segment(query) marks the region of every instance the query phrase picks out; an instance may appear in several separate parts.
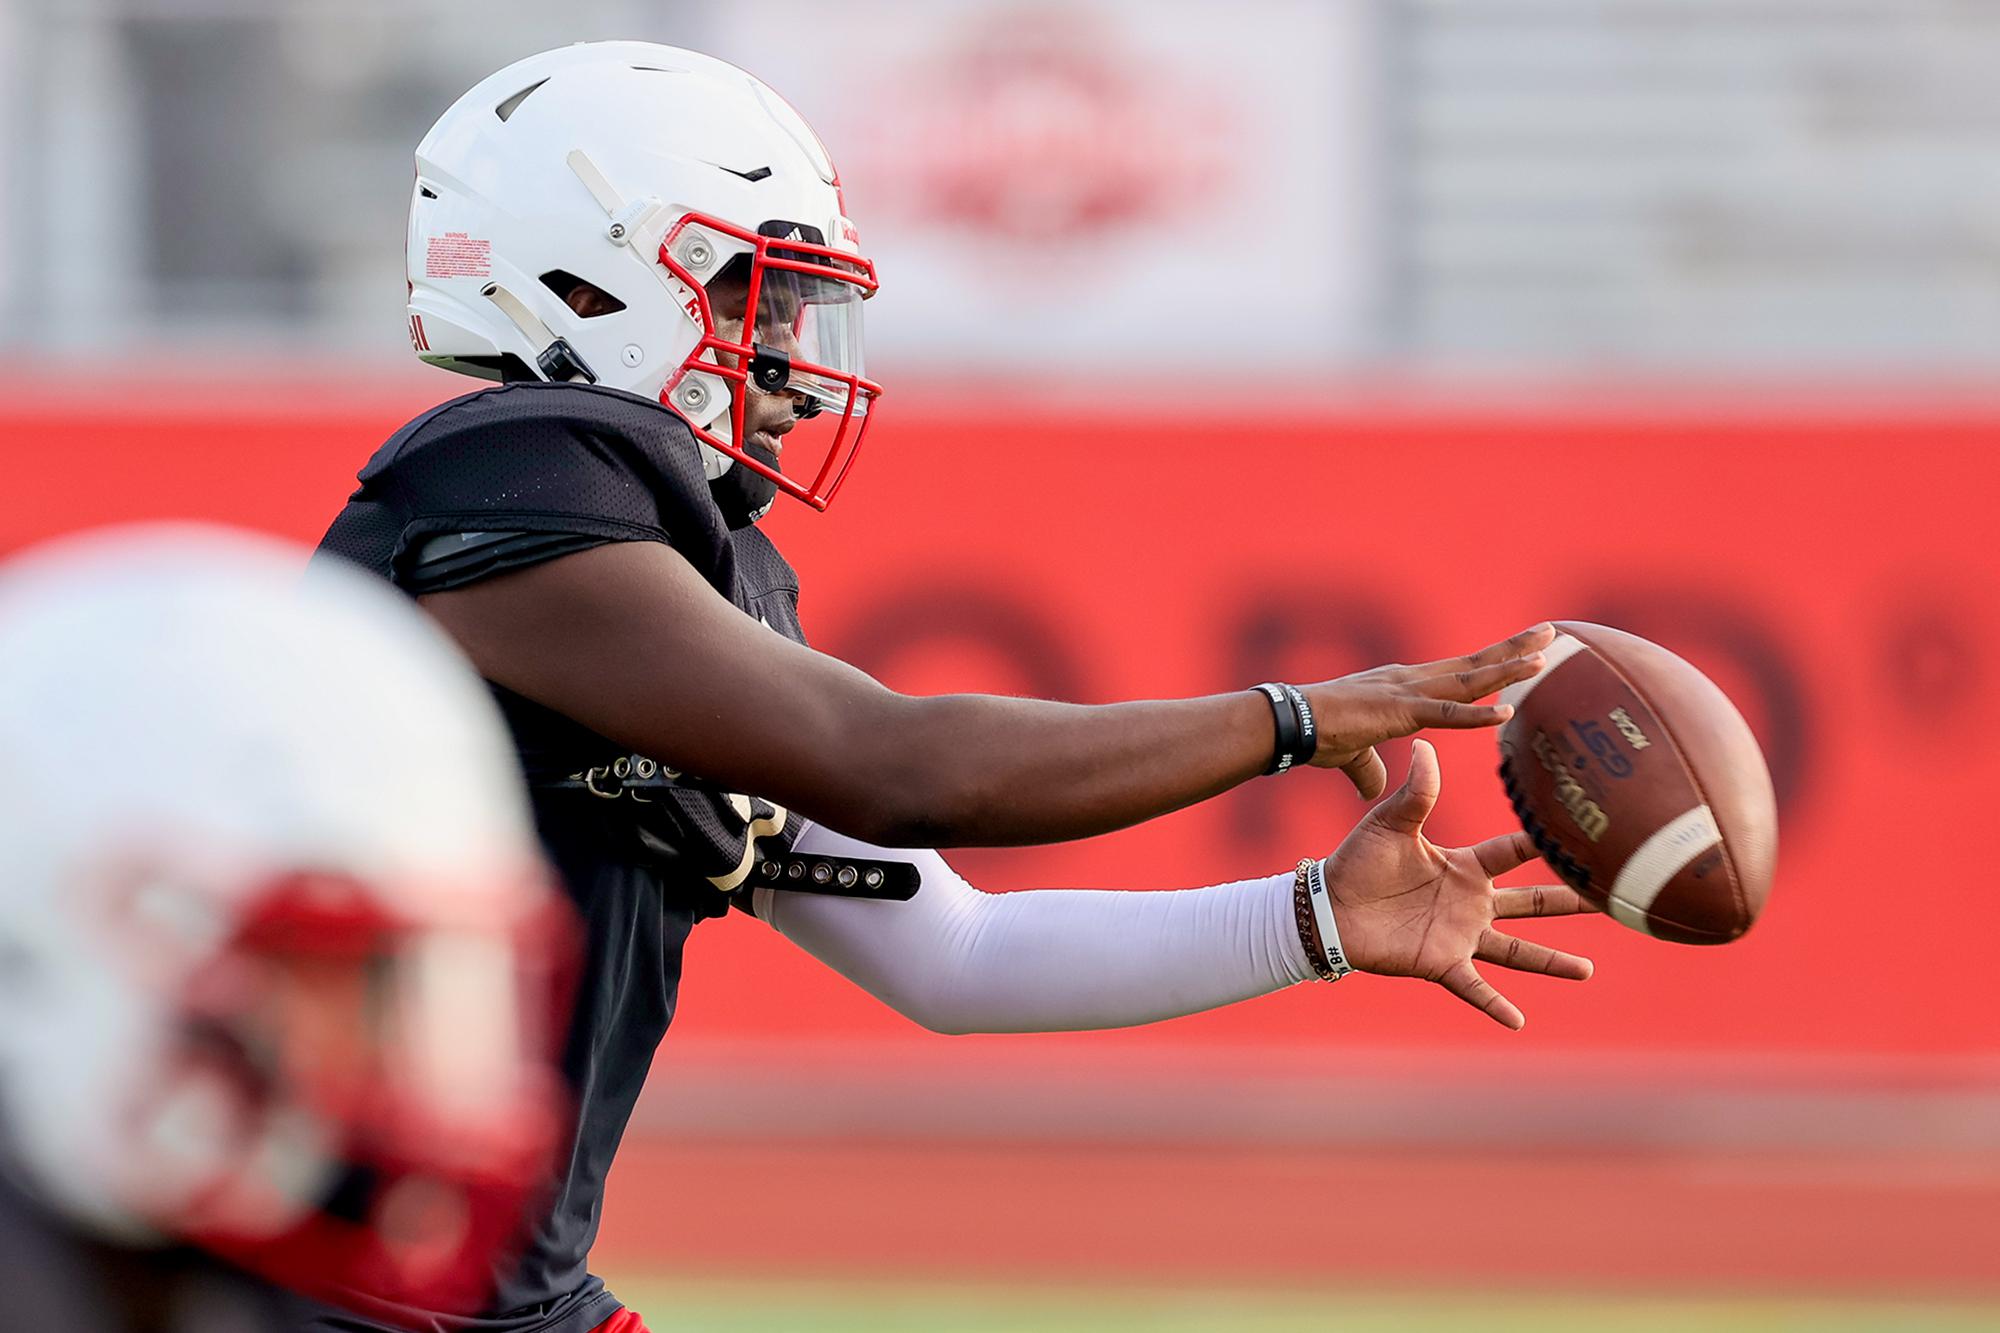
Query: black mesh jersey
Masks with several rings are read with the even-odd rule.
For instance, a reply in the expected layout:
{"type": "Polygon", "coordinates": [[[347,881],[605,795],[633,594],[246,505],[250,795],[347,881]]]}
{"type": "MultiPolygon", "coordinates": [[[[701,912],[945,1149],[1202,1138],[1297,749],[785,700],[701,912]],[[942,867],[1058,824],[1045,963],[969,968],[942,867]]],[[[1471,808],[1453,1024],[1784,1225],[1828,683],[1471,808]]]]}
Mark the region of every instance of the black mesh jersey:
{"type": "MultiPolygon", "coordinates": [[[[730,794],[626,751],[568,718],[496,686],[495,690],[529,776],[540,832],[585,924],[587,958],[562,1066],[579,1111],[574,1136],[523,1254],[501,1276],[493,1316],[438,1325],[490,1333],[585,1333],[620,1307],[585,1265],[598,1225],[604,1178],[655,1052],[673,1016],[685,942],[695,921],[724,913],[750,867],[754,844],[789,846],[798,823],[768,801],[730,794]]],[[[413,594],[453,587],[615,540],[671,544],[724,598],[799,642],[796,575],[765,536],[753,527],[731,531],[709,493],[696,440],[680,418],[650,399],[599,387],[536,383],[489,389],[449,403],[411,423],[377,452],[319,548],[358,563],[413,594]]],[[[378,1326],[327,1312],[309,1328],[367,1331],[378,1326]]]]}

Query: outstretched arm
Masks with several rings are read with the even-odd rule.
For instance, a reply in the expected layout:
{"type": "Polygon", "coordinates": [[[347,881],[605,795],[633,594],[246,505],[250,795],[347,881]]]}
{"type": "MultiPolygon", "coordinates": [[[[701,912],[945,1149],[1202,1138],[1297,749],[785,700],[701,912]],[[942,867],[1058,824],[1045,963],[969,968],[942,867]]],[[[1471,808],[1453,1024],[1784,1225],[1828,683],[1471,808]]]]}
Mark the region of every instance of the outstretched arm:
{"type": "MultiPolygon", "coordinates": [[[[907,903],[865,900],[757,889],[756,913],[793,941],[915,1022],[945,1033],[1063,1031],[1131,1026],[1191,1014],[1279,990],[1315,975],[1308,951],[1323,948],[1311,924],[1301,938],[1292,872],[1206,888],[1163,891],[1030,890],[988,895],[964,881],[933,851],[888,851],[814,826],[797,843],[799,853],[907,860],[918,867],[923,885],[907,903]]],[[[1527,860],[1526,839],[1512,834],[1468,849],[1441,849],[1421,840],[1421,825],[1438,791],[1434,753],[1420,742],[1410,781],[1368,816],[1326,865],[1342,949],[1357,970],[1435,980],[1511,1028],[1522,1026],[1521,1014],[1478,976],[1472,960],[1578,980],[1591,974],[1588,960],[1501,934],[1495,920],[1590,911],[1567,887],[1495,889],[1491,878],[1527,860]]]]}
{"type": "Polygon", "coordinates": [[[884,850],[814,825],[798,840],[797,852],[907,861],[918,867],[922,886],[909,902],[851,899],[759,888],[756,914],[808,952],[921,1026],[943,1033],[1046,1032],[1127,1027],[1190,1014],[1270,993],[1313,976],[1292,912],[1293,874],[1173,891],[1029,890],[986,894],[958,876],[935,850],[884,850]]]}
{"type": "MultiPolygon", "coordinates": [[[[1075,839],[1122,828],[1214,796],[1266,771],[1276,734],[1270,703],[1252,690],[1203,698],[1088,706],[989,696],[910,697],[891,691],[855,668],[775,635],[718,595],[679,554],[659,542],[632,542],[599,547],[421,599],[486,677],[670,766],[773,801],[886,846],[1010,845],[1075,839]]],[[[1474,702],[1537,671],[1553,630],[1543,625],[1472,655],[1411,667],[1390,667],[1305,687],[1320,726],[1316,765],[1343,768],[1366,797],[1380,793],[1384,778],[1373,745],[1427,727],[1484,727],[1504,721],[1511,709],[1474,702]]]]}

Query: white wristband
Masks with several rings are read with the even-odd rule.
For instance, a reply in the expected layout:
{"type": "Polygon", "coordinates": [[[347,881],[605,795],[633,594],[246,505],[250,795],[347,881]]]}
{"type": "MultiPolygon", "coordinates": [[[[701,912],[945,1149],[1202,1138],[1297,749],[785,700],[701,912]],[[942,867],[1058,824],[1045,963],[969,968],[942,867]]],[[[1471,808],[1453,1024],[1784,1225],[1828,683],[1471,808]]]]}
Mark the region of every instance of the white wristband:
{"type": "Polygon", "coordinates": [[[1355,970],[1348,961],[1343,949],[1335,922],[1325,876],[1325,860],[1312,861],[1307,870],[1308,891],[1324,956],[1333,974],[1328,980],[1335,980],[1355,970]]]}

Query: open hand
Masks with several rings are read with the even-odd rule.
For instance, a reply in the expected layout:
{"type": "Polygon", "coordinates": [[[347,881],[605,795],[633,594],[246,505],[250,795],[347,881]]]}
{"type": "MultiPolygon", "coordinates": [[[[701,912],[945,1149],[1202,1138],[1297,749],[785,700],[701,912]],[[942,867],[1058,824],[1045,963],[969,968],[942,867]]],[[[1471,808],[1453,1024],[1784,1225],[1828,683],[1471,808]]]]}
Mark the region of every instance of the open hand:
{"type": "Polygon", "coordinates": [[[1434,747],[1422,740],[1415,742],[1406,784],[1368,813],[1326,862],[1327,887],[1343,950],[1354,969],[1383,975],[1413,977],[1437,983],[1511,1030],[1524,1027],[1525,1015],[1481,976],[1474,961],[1573,980],[1589,979],[1594,965],[1587,959],[1508,935],[1493,928],[1495,920],[1578,914],[1595,910],[1569,887],[1495,888],[1493,879],[1535,858],[1532,842],[1524,832],[1502,835],[1466,848],[1439,848],[1423,835],[1423,825],[1437,802],[1442,780],[1434,747]]]}
{"type": "Polygon", "coordinates": [[[1343,769],[1363,798],[1374,799],[1385,789],[1388,773],[1374,746],[1428,728],[1478,728],[1499,725],[1513,715],[1510,705],[1478,705],[1476,701],[1539,672],[1545,662],[1540,653],[1556,638],[1553,626],[1544,623],[1472,654],[1411,666],[1389,665],[1306,687],[1319,734],[1313,766],[1343,769]]]}

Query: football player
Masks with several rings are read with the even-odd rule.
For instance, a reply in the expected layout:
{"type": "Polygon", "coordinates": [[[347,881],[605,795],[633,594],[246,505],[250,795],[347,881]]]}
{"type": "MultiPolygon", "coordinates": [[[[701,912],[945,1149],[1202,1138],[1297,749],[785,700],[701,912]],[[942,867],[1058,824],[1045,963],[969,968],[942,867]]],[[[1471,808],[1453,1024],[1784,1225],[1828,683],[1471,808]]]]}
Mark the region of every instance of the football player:
{"type": "Polygon", "coordinates": [[[1077,839],[1138,823],[1296,764],[1340,768],[1371,798],[1387,785],[1375,744],[1428,727],[1490,727],[1510,713],[1476,701],[1537,671],[1553,631],[1539,626],[1468,657],[1202,698],[1089,707],[1006,697],[907,698],[804,644],[794,572],[756,524],[782,494],[824,508],[862,445],[880,389],[863,366],[860,311],[877,286],[826,150],[798,114],[754,76],[703,55],[657,45],[580,45],[529,59],[486,80],[449,109],[419,147],[408,238],[411,339],[424,361],[499,383],[417,419],[377,452],[322,544],[421,599],[495,688],[524,760],[542,835],[588,925],[585,979],[564,1065],[583,1112],[541,1228],[480,1330],[554,1333],[637,1326],[586,1267],[606,1172],[673,1008],[690,927],[733,906],[752,912],[917,1020],[944,1031],[1026,1031],[1149,1023],[1356,968],[1432,979],[1511,1027],[1521,1014],[1478,975],[1474,960],[1581,978],[1587,962],[1494,932],[1495,918],[1580,910],[1568,890],[1494,891],[1491,880],[1531,855],[1524,836],[1441,850],[1420,832],[1439,785],[1434,753],[1420,742],[1409,781],[1333,854],[1270,877],[1193,891],[980,893],[926,849],[1077,839]]]}
{"type": "Polygon", "coordinates": [[[485,689],[432,624],[372,579],[335,568],[301,581],[305,551],[220,530],[175,527],[73,537],[0,567],[0,969],[0,1327],[54,1333],[243,1333],[296,1326],[281,1286],[366,1312],[371,1327],[434,1327],[432,1312],[482,1308],[568,1113],[551,1063],[574,928],[539,856],[510,748],[485,689]]]}

